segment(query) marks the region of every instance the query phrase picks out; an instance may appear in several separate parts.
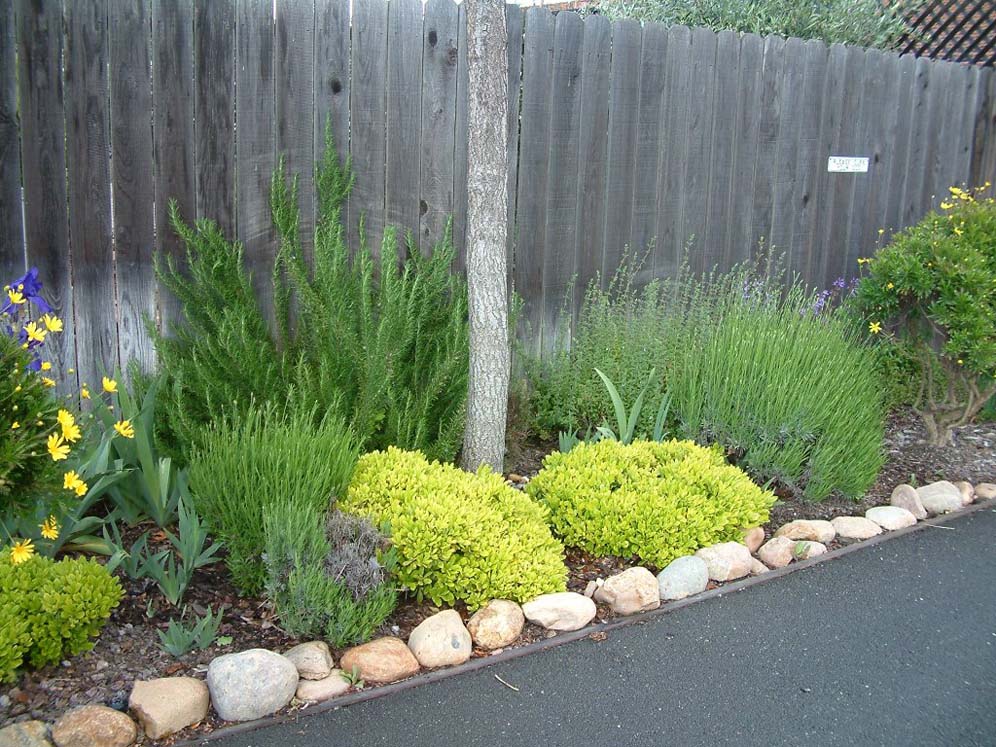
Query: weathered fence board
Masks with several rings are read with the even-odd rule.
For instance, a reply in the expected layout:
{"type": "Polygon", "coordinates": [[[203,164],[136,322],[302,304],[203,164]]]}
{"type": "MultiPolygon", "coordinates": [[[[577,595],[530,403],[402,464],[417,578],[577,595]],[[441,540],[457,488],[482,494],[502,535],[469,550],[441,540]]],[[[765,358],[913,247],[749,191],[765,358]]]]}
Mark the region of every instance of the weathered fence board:
{"type": "MultiPolygon", "coordinates": [[[[168,224],[167,204],[175,198],[184,219],[209,218],[242,244],[263,308],[271,312],[270,277],[276,244],[269,208],[270,177],[279,155],[299,180],[302,240],[309,255],[315,217],[314,164],[323,152],[326,120],[332,124],[338,156],[351,158],[356,183],[342,214],[353,248],[362,215],[370,248],[378,255],[385,225],[413,232],[418,250],[428,252],[452,217],[457,269],[463,267],[467,203],[467,48],[465,9],[447,0],[140,0],[16,0],[0,9],[0,271],[6,277],[38,265],[48,293],[68,324],[48,349],[59,372],[75,367],[91,386],[98,373],[134,359],[149,368],[155,355],[141,322],[149,315],[160,328],[178,317],[175,301],[157,284],[150,265],[153,251],[183,260],[183,249],[168,224]]],[[[521,328],[531,330],[527,348],[545,354],[563,345],[557,318],[565,303],[575,319],[586,285],[598,274],[607,283],[627,251],[643,262],[638,282],[673,276],[685,258],[693,270],[728,267],[753,255],[761,238],[784,253],[787,267],[817,286],[857,273],[856,259],[937,204],[950,185],[996,178],[996,75],[992,70],[809,41],[662,26],[509,6],[506,15],[508,38],[508,252],[510,285],[525,302],[521,328]],[[828,173],[828,156],[868,157],[867,173],[828,173]]]]}

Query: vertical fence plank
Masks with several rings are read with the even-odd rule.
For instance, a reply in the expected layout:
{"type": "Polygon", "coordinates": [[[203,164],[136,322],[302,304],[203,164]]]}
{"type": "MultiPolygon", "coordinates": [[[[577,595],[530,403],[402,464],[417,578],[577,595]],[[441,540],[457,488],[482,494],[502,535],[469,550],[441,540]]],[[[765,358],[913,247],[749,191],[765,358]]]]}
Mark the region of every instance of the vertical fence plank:
{"type": "Polygon", "coordinates": [[[951,94],[954,87],[954,70],[958,64],[938,60],[930,69],[931,89],[926,148],[924,159],[924,182],[921,194],[917,218],[937,205],[947,195],[948,147],[946,139],[949,133],[951,94]]]}
{"type": "Polygon", "coordinates": [[[721,264],[728,251],[729,229],[735,186],[733,175],[735,142],[739,137],[736,127],[737,122],[730,110],[737,100],[737,76],[739,63],[740,43],[739,35],[730,31],[719,32],[717,41],[716,64],[715,114],[712,139],[710,145],[710,184],[706,210],[707,216],[706,231],[700,244],[704,267],[708,269],[721,264]]]}
{"type": "MultiPolygon", "coordinates": [[[[339,161],[344,164],[350,154],[350,69],[351,39],[349,3],[338,0],[316,0],[315,21],[315,161],[322,159],[325,149],[325,127],[330,126],[339,161]]],[[[340,218],[343,226],[349,227],[353,221],[348,211],[348,203],[340,206],[340,218]]]]}
{"type": "Polygon", "coordinates": [[[794,226],[793,217],[799,206],[793,201],[800,145],[802,120],[800,107],[805,77],[805,42],[797,38],[789,38],[784,45],[784,62],[778,95],[779,113],[777,144],[774,151],[770,238],[770,243],[776,253],[782,256],[786,270],[793,272],[798,270],[799,262],[793,230],[794,226]]]}
{"type": "Polygon", "coordinates": [[[508,99],[507,150],[508,166],[506,183],[507,197],[507,227],[506,250],[508,285],[510,292],[514,285],[514,272],[517,234],[516,201],[519,166],[519,125],[521,98],[522,54],[524,15],[523,9],[519,5],[506,4],[506,26],[508,38],[508,70],[507,93],[508,99]]]}
{"type": "Polygon", "coordinates": [[[419,166],[423,39],[422,0],[392,0],[389,7],[388,20],[387,86],[385,221],[397,229],[399,242],[403,250],[406,245],[406,236],[410,233],[418,247],[419,213],[419,166]]]}
{"type": "Polygon", "coordinates": [[[855,199],[854,211],[862,213],[861,229],[853,234],[862,256],[870,255],[883,239],[886,226],[886,216],[891,176],[891,168],[896,144],[899,104],[898,86],[899,76],[899,59],[897,55],[870,50],[866,74],[866,99],[864,107],[864,135],[869,166],[866,192],[855,199]]]}
{"type": "Polygon", "coordinates": [[[649,23],[643,26],[641,46],[639,85],[637,104],[637,123],[632,205],[632,218],[629,241],[634,257],[641,261],[641,276],[647,281],[653,277],[655,261],[653,255],[656,242],[658,194],[662,132],[662,120],[666,65],[667,28],[661,24],[649,23]]]}
{"type": "Polygon", "coordinates": [[[916,58],[911,55],[902,55],[895,59],[896,68],[894,93],[890,97],[889,106],[895,110],[895,125],[889,134],[888,161],[885,165],[889,171],[886,203],[884,212],[880,222],[885,231],[882,241],[888,241],[890,234],[901,227],[903,188],[906,173],[907,157],[910,145],[911,119],[910,115],[916,78],[916,58]]]}
{"type": "MultiPolygon", "coordinates": [[[[153,150],[155,170],[155,200],[156,252],[182,262],[184,251],[182,243],[169,224],[168,204],[175,200],[181,216],[189,222],[196,217],[195,161],[193,63],[193,0],[153,0],[152,76],[153,82],[153,150]]],[[[178,302],[163,285],[158,288],[158,328],[166,332],[182,316],[178,302]]]]}
{"type": "Polygon", "coordinates": [[[544,201],[544,243],[542,293],[543,314],[541,335],[544,353],[551,353],[568,342],[569,338],[557,336],[561,308],[566,308],[573,316],[577,296],[574,281],[576,270],[576,228],[578,157],[581,99],[581,52],[583,44],[583,23],[576,13],[561,13],[556,16],[550,97],[550,117],[548,147],[549,170],[544,201]]]}
{"type": "Polygon", "coordinates": [[[911,123],[909,145],[904,175],[900,221],[900,225],[908,225],[916,221],[921,213],[922,196],[926,180],[925,175],[926,141],[929,136],[929,119],[933,82],[930,77],[930,61],[923,58],[917,58],[915,62],[914,82],[909,115],[911,123]]]}
{"type": "Polygon", "coordinates": [[[761,109],[753,190],[754,194],[749,241],[749,251],[752,256],[757,252],[762,241],[769,247],[771,246],[771,228],[775,194],[774,187],[781,106],[781,91],[780,86],[782,70],[785,62],[785,40],[779,37],[770,36],[765,39],[759,105],[761,109]]]}
{"type": "Polygon", "coordinates": [[[979,97],[979,107],[975,116],[970,173],[970,181],[977,186],[987,182],[996,183],[996,70],[989,68],[980,70],[979,97]]]}
{"type": "Polygon", "coordinates": [[[235,82],[235,10],[233,0],[212,0],[196,4],[195,33],[195,120],[197,207],[197,216],[215,221],[227,239],[233,237],[235,229],[235,134],[234,130],[235,82]]]}
{"type": "Polygon", "coordinates": [[[53,0],[18,0],[16,8],[18,55],[19,110],[21,115],[22,163],[27,266],[37,266],[44,286],[44,295],[65,323],[64,333],[47,339],[45,350],[60,383],[60,391],[76,393],[77,378],[67,372],[76,365],[75,329],[69,248],[69,233],[66,176],[66,141],[62,76],[63,24],[61,4],[53,0]]]}
{"type": "Polygon", "coordinates": [[[151,371],[155,363],[155,352],[144,329],[144,320],[155,315],[155,279],[152,268],[152,252],[155,240],[154,221],[154,175],[148,145],[152,138],[151,9],[149,0],[137,0],[131,3],[111,2],[109,10],[110,45],[111,155],[113,187],[114,243],[121,365],[126,368],[134,360],[143,371],[151,371]]]}
{"type": "Polygon", "coordinates": [[[700,272],[706,270],[707,256],[704,250],[704,240],[707,230],[707,204],[709,188],[710,148],[715,109],[715,65],[717,42],[717,35],[708,29],[697,28],[692,31],[692,49],[690,85],[692,94],[690,98],[686,155],[684,161],[684,175],[683,180],[685,196],[683,201],[679,236],[690,248],[689,264],[692,269],[700,272]]]}
{"type": "Polygon", "coordinates": [[[550,88],[552,72],[554,19],[551,13],[543,8],[533,7],[526,11],[520,146],[520,170],[518,182],[517,213],[518,238],[515,268],[513,277],[515,290],[524,301],[522,324],[529,330],[531,352],[538,353],[542,348],[543,290],[543,271],[545,252],[545,198],[547,185],[550,126],[550,88]]]}
{"type": "Polygon", "coordinates": [[[0,287],[22,274],[25,269],[25,249],[23,237],[20,152],[17,100],[17,77],[15,43],[15,9],[13,3],[5,3],[0,9],[0,287]]]}
{"type": "Polygon", "coordinates": [[[108,53],[107,3],[100,0],[86,3],[69,3],[66,9],[66,49],[65,53],[68,190],[75,325],[77,333],[77,367],[81,381],[94,382],[104,373],[111,374],[118,365],[118,338],[114,298],[114,265],[112,243],[110,175],[109,97],[107,68],[108,53]]]}
{"type": "Polygon", "coordinates": [[[820,170],[825,169],[826,155],[821,151],[820,134],[828,50],[824,43],[810,39],[804,44],[803,55],[804,75],[798,108],[798,116],[800,121],[795,183],[792,199],[792,233],[794,250],[792,260],[793,269],[799,272],[806,283],[813,285],[817,284],[816,269],[816,253],[819,249],[815,242],[819,206],[817,195],[820,170]]]}
{"type": "Polygon", "coordinates": [[[350,152],[355,178],[355,182],[349,200],[350,223],[349,228],[350,246],[358,247],[358,222],[363,219],[367,244],[375,256],[379,256],[384,224],[385,165],[385,133],[386,123],[385,100],[387,40],[386,34],[388,7],[384,0],[356,0],[353,6],[352,29],[352,51],[350,98],[351,117],[350,130],[350,152]]]}
{"type": "Polygon", "coordinates": [[[422,253],[427,255],[442,236],[451,211],[453,200],[457,68],[458,48],[458,6],[450,0],[429,0],[425,7],[421,66],[422,74],[418,173],[418,184],[414,195],[419,199],[417,243],[422,253]]]}
{"type": "Polygon", "coordinates": [[[287,173],[298,177],[298,200],[300,208],[299,233],[303,254],[310,261],[313,250],[315,211],[316,207],[314,175],[315,157],[315,130],[316,124],[314,98],[315,0],[279,0],[275,6],[276,43],[275,52],[276,110],[276,137],[277,153],[284,158],[287,173]]]}
{"type": "Polygon", "coordinates": [[[582,295],[603,267],[607,154],[609,70],[611,65],[611,24],[604,16],[590,16],[585,19],[581,72],[581,109],[579,121],[579,147],[577,193],[577,228],[575,234],[575,252],[578,258],[578,289],[582,295]]]}
{"type": "Polygon", "coordinates": [[[237,35],[236,105],[237,118],[236,139],[237,164],[236,171],[237,220],[236,233],[244,248],[244,262],[252,274],[253,286],[262,307],[269,314],[273,307],[272,270],[276,246],[269,201],[272,175],[275,167],[275,86],[274,23],[272,6],[252,0],[238,0],[237,35]]]}
{"type": "Polygon", "coordinates": [[[757,103],[761,89],[761,72],[763,67],[764,43],[760,36],[752,34],[746,34],[741,37],[737,100],[735,106],[735,118],[738,135],[733,154],[733,175],[734,187],[733,200],[728,220],[730,224],[726,250],[722,265],[729,267],[748,258],[752,251],[751,226],[755,172],[761,111],[757,103]]]}
{"type": "Polygon", "coordinates": [[[961,125],[958,134],[957,168],[961,178],[973,186],[979,186],[972,181],[972,159],[976,121],[976,115],[982,108],[984,97],[984,68],[977,66],[967,68],[966,92],[963,102],[961,125]]]}
{"type": "Polygon", "coordinates": [[[465,246],[468,199],[467,183],[468,173],[468,97],[469,75],[466,6],[461,3],[458,11],[457,74],[456,119],[455,123],[454,166],[453,238],[456,255],[455,268],[461,270],[465,268],[466,251],[465,246]]]}
{"type": "MultiPolygon", "coordinates": [[[[869,158],[869,165],[867,173],[856,174],[853,183],[848,213],[846,239],[847,255],[846,274],[854,274],[858,258],[874,254],[874,242],[868,244],[865,240],[865,227],[868,211],[868,203],[881,179],[880,150],[875,133],[884,116],[882,105],[884,78],[884,54],[877,50],[862,50],[863,63],[861,75],[855,80],[854,85],[858,90],[858,102],[854,115],[857,121],[853,155],[869,158]]],[[[879,227],[875,226],[870,229],[874,231],[879,227]]]]}

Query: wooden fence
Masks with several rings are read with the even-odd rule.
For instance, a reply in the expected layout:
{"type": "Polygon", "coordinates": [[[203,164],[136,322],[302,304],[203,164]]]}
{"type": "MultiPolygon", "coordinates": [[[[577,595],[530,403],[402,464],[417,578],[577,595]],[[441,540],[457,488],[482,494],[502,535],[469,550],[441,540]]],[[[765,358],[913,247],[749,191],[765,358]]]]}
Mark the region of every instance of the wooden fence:
{"type": "MultiPolygon", "coordinates": [[[[351,157],[357,180],[344,216],[354,242],[361,213],[375,246],[388,223],[413,232],[416,247],[430,246],[452,214],[456,244],[462,249],[466,212],[466,45],[463,9],[447,0],[352,0],[316,0],[13,0],[0,6],[0,275],[7,277],[37,265],[55,305],[70,322],[54,350],[55,365],[92,384],[101,372],[134,358],[147,367],[155,358],[141,321],[147,315],[162,325],[178,313],[153,277],[152,253],[182,251],[166,225],[167,201],[176,198],[183,216],[212,218],[243,243],[263,301],[275,246],[268,206],[269,178],[279,155],[301,176],[302,232],[307,238],[314,221],[313,164],[321,151],[323,122],[331,118],[340,155],[351,157]]],[[[576,307],[582,286],[597,273],[611,274],[627,249],[647,255],[644,278],[672,274],[687,246],[693,268],[729,265],[748,256],[762,239],[786,252],[792,269],[818,285],[855,272],[857,257],[872,252],[880,233],[916,221],[952,183],[996,180],[996,78],[990,70],[817,42],[622,22],[509,6],[509,246],[511,282],[524,299],[535,349],[551,348],[555,320],[573,278],[579,279],[570,302],[576,307]],[[828,156],[867,157],[867,173],[828,173],[828,156]]]]}

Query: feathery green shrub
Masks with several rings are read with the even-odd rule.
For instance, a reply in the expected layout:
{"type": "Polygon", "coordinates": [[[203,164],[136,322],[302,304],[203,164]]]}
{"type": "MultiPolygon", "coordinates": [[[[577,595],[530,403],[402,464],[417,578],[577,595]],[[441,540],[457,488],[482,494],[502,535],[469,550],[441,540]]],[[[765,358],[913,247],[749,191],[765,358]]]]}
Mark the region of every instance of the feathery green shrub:
{"type": "Polygon", "coordinates": [[[688,441],[637,441],[628,445],[610,440],[579,444],[568,453],[555,452],[545,457],[542,469],[526,487],[526,493],[549,510],[551,527],[567,546],[578,547],[596,555],[634,556],[660,569],[679,556],[691,554],[701,547],[725,541],[740,541],[743,529],[766,523],[775,495],[756,486],[741,470],[727,463],[719,447],[705,448],[688,441]]]}
{"type": "Polygon", "coordinates": [[[496,598],[523,602],[544,593],[564,590],[567,572],[563,559],[563,548],[546,527],[547,510],[506,484],[501,476],[484,467],[473,475],[450,465],[428,461],[422,454],[391,448],[361,456],[346,498],[340,504],[341,510],[366,517],[388,527],[392,545],[397,555],[397,579],[402,586],[438,606],[463,601],[473,610],[496,598]]]}

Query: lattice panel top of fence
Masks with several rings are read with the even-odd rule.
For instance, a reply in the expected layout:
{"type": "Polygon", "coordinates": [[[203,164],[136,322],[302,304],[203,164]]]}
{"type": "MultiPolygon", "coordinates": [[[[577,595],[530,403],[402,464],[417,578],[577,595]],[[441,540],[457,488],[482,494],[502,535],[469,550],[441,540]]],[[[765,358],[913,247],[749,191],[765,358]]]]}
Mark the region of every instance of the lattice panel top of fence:
{"type": "Polygon", "coordinates": [[[991,66],[996,65],[996,0],[928,0],[909,21],[916,33],[903,39],[901,47],[903,52],[941,59],[991,66]]]}

